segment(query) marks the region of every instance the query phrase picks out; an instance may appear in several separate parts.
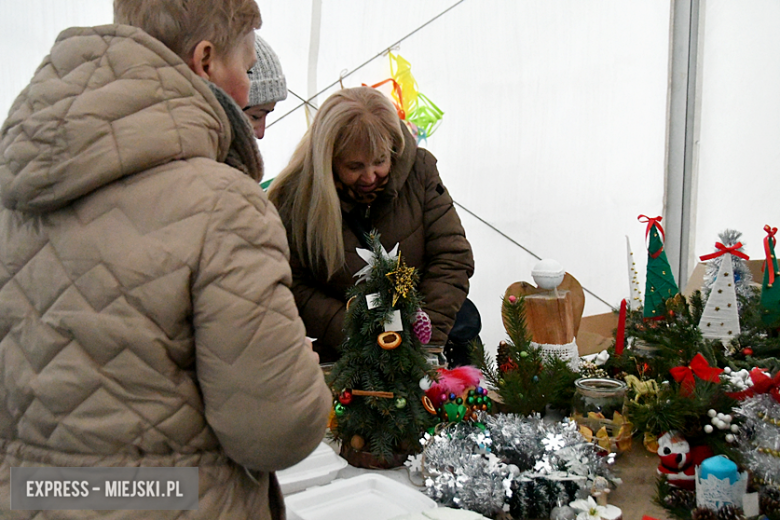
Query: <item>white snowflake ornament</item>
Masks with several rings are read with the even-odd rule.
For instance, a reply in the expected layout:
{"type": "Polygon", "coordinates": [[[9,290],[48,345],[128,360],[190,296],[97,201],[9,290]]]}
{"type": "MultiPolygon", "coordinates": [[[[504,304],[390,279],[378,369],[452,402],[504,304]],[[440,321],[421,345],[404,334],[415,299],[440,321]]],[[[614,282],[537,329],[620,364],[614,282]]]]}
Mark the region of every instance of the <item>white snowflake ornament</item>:
{"type": "Polygon", "coordinates": [[[410,472],[415,473],[422,473],[422,454],[416,455],[410,455],[404,463],[405,466],[409,468],[410,472]]]}
{"type": "Polygon", "coordinates": [[[556,451],[564,447],[565,443],[562,435],[558,434],[550,434],[541,441],[544,446],[546,451],[556,451]]]}

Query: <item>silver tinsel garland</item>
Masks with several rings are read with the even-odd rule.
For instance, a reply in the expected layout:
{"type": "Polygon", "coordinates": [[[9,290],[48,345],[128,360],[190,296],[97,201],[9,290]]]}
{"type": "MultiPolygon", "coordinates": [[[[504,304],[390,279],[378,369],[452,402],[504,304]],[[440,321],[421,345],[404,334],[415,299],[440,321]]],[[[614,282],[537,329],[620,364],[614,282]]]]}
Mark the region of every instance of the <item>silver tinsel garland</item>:
{"type": "Polygon", "coordinates": [[[578,496],[583,496],[592,487],[595,477],[606,477],[614,486],[620,482],[607,467],[614,461],[614,455],[599,454],[596,446],[586,442],[579,433],[575,422],[566,419],[561,422],[546,421],[538,416],[526,417],[510,414],[484,415],[480,417],[481,423],[464,422],[450,425],[433,436],[426,434],[422,440],[425,451],[407,464],[412,467],[420,467],[425,478],[426,494],[442,505],[466,509],[491,517],[507,512],[525,511],[529,507],[548,514],[556,505],[569,502],[578,496]]]}
{"type": "Polygon", "coordinates": [[[760,394],[742,401],[738,407],[733,410],[745,419],[738,440],[738,446],[744,458],[744,466],[750,470],[753,477],[768,485],[780,486],[780,405],[768,394],[760,394]]]}

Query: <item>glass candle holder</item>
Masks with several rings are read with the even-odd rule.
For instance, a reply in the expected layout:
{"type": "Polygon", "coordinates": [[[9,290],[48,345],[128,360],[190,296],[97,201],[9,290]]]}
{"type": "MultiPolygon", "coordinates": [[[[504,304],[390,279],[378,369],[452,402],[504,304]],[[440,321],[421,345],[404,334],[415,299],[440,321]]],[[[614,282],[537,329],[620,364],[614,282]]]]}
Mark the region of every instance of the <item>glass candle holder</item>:
{"type": "Polygon", "coordinates": [[[580,378],[575,381],[576,390],[573,403],[574,414],[587,417],[590,411],[606,418],[612,419],[615,411],[624,414],[624,406],[627,389],[627,384],[619,380],[608,378],[580,378]]]}

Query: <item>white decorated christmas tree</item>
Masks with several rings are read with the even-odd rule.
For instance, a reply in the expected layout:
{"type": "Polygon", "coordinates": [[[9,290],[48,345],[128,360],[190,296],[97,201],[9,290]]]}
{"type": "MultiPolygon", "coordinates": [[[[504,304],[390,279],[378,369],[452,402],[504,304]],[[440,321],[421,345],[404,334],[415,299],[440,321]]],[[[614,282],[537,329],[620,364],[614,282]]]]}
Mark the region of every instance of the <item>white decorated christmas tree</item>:
{"type": "Polygon", "coordinates": [[[726,255],[722,261],[709,298],[702,314],[699,324],[703,337],[710,339],[719,339],[725,344],[733,337],[740,333],[740,328],[736,294],[733,281],[733,267],[730,255],[726,255]]]}
{"type": "Polygon", "coordinates": [[[630,296],[627,302],[630,310],[638,309],[642,304],[642,300],[638,275],[635,261],[628,236],[626,236],[627,250],[627,258],[628,272],[630,292],[630,296]]]}
{"type": "MultiPolygon", "coordinates": [[[[749,298],[752,294],[752,287],[753,277],[746,260],[737,256],[732,256],[733,281],[737,297],[737,303],[740,307],[740,297],[745,298],[749,298]]],[[[723,256],[718,256],[707,262],[706,268],[702,285],[702,297],[705,304],[709,297],[718,273],[723,256]]],[[[737,230],[727,229],[718,235],[722,244],[728,247],[731,247],[740,242],[740,238],[743,234],[737,230]]]]}

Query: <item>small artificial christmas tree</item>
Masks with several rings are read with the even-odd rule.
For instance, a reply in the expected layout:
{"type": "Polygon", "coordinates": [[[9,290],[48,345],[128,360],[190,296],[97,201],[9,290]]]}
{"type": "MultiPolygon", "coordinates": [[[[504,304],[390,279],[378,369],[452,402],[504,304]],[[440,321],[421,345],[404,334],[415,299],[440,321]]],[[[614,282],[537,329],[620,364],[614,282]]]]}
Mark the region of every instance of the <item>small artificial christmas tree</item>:
{"type": "Polygon", "coordinates": [[[509,338],[508,342],[503,340],[498,350],[495,364],[481,343],[475,343],[472,355],[472,364],[481,370],[486,382],[499,396],[502,410],[511,413],[515,413],[525,416],[536,413],[544,414],[548,404],[555,408],[569,412],[574,391],[574,383],[579,374],[571,369],[567,360],[554,356],[545,356],[541,348],[532,345],[525,321],[525,298],[511,295],[502,300],[502,314],[509,338]]]}
{"type": "MultiPolygon", "coordinates": [[[[717,251],[701,257],[702,261],[709,260],[713,263],[717,261],[719,265],[717,272],[710,286],[710,293],[698,324],[704,338],[720,340],[725,346],[734,337],[741,333],[737,299],[737,275],[735,271],[736,259],[743,263],[749,257],[741,251],[742,243],[738,241],[728,246],[717,241],[716,245],[717,251]]],[[[741,278],[746,279],[743,266],[741,278]]]]}
{"type": "Polygon", "coordinates": [[[438,422],[434,411],[426,410],[420,381],[424,378],[436,379],[435,373],[428,364],[423,352],[422,343],[413,329],[421,302],[416,289],[418,276],[415,269],[404,265],[400,252],[396,255],[386,253],[376,232],[368,236],[373,250],[370,257],[366,251],[359,251],[362,257],[368,260],[369,266],[360,272],[361,278],[351,292],[344,324],[346,337],[340,348],[341,355],[326,379],[337,398],[334,404],[335,422],[331,429],[333,436],[341,441],[343,454],[353,465],[369,467],[390,467],[402,464],[409,454],[420,451],[419,437],[430,427],[438,422]]]}
{"type": "Polygon", "coordinates": [[[764,228],[768,235],[764,239],[764,247],[766,259],[764,267],[764,276],[763,280],[760,304],[762,311],[762,320],[766,326],[773,328],[780,328],[780,271],[775,251],[777,227],[771,229],[768,224],[764,228]]]}
{"type": "Polygon", "coordinates": [[[660,223],[663,217],[650,218],[641,214],[638,218],[640,222],[647,223],[646,238],[649,238],[644,313],[644,319],[660,319],[664,317],[666,310],[665,301],[679,293],[679,290],[673,276],[670,265],[665,253],[663,241],[664,233],[660,223]]]}
{"type": "Polygon", "coordinates": [[[632,310],[637,309],[641,306],[641,295],[636,265],[628,236],[626,236],[627,250],[627,258],[630,293],[630,297],[627,301],[628,309],[632,310]]]}

